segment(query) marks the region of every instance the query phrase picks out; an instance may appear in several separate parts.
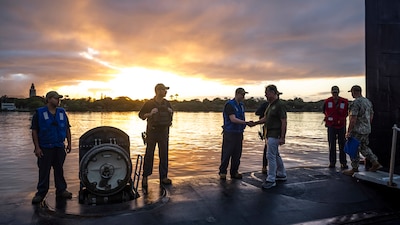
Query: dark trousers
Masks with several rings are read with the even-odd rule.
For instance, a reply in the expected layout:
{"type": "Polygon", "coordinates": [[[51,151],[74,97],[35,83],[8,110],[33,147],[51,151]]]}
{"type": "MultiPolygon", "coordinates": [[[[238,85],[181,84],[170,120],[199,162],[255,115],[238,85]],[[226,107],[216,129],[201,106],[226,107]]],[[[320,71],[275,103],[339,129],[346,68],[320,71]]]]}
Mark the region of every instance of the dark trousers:
{"type": "Polygon", "coordinates": [[[328,127],[328,132],[329,152],[329,160],[331,165],[335,165],[336,163],[336,154],[337,156],[336,149],[336,140],[338,140],[339,148],[339,160],[341,164],[346,164],[347,162],[346,157],[346,153],[344,152],[345,138],[345,127],[341,128],[338,128],[328,127]]]}
{"type": "Polygon", "coordinates": [[[143,171],[143,176],[146,177],[152,174],[154,161],[154,153],[156,145],[158,143],[159,165],[159,176],[160,180],[168,176],[168,159],[169,137],[169,127],[165,128],[160,128],[154,129],[150,128],[146,130],[147,135],[146,142],[147,142],[146,151],[144,158],[143,171]]]}
{"type": "Polygon", "coordinates": [[[263,168],[266,168],[268,166],[267,153],[267,145],[264,145],[263,154],[263,168]]]}
{"type": "Polygon", "coordinates": [[[231,161],[230,174],[233,175],[237,173],[239,168],[242,151],[243,133],[238,133],[224,132],[223,135],[222,147],[221,164],[219,168],[219,173],[222,174],[227,174],[227,168],[229,164],[229,161],[231,161]]]}
{"type": "Polygon", "coordinates": [[[66,157],[66,153],[64,147],[59,147],[57,148],[42,148],[43,156],[37,160],[37,164],[39,169],[39,181],[37,187],[37,191],[36,195],[39,195],[43,197],[48,193],[50,180],[50,173],[51,167],[53,167],[55,187],[56,187],[56,195],[58,195],[67,189],[67,184],[64,177],[63,169],[63,165],[66,157]]]}

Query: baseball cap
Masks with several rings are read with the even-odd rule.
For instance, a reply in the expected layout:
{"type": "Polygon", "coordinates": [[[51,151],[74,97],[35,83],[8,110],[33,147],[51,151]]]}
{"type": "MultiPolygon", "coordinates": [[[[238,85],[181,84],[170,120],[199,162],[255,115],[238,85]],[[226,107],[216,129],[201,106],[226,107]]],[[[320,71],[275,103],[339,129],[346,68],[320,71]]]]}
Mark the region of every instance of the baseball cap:
{"type": "Polygon", "coordinates": [[[332,86],[331,91],[331,92],[335,92],[339,93],[339,87],[337,86],[332,86]]]}
{"type": "Polygon", "coordinates": [[[235,93],[238,94],[248,94],[248,92],[247,92],[242,88],[240,87],[236,89],[235,93]]]}
{"type": "Polygon", "coordinates": [[[348,92],[356,91],[357,92],[361,92],[362,90],[360,86],[359,85],[356,85],[352,86],[352,87],[348,92]]]}
{"type": "Polygon", "coordinates": [[[56,91],[49,91],[46,95],[46,99],[53,98],[63,98],[63,95],[58,94],[56,91]]]}
{"type": "Polygon", "coordinates": [[[162,89],[167,90],[170,88],[161,83],[158,83],[155,87],[155,89],[156,91],[162,89]]]}
{"type": "Polygon", "coordinates": [[[280,95],[284,93],[278,91],[276,86],[274,85],[269,85],[265,88],[275,92],[275,94],[280,95]]]}

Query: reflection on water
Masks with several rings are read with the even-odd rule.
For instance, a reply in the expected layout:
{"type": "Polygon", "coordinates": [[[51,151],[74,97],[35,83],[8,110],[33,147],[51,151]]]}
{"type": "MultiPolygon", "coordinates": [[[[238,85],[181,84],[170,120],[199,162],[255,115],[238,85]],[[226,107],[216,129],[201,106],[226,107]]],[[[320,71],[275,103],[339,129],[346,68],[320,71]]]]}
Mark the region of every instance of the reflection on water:
{"type": "MultiPolygon", "coordinates": [[[[207,113],[198,113],[176,112],[173,119],[173,125],[170,131],[169,175],[171,178],[178,177],[186,177],[209,174],[215,176],[218,171],[222,139],[222,113],[211,112],[207,113]]],[[[33,153],[33,146],[31,138],[30,125],[31,114],[23,112],[1,112],[0,117],[0,154],[2,178],[8,182],[0,184],[0,191],[16,192],[27,188],[20,185],[25,182],[34,187],[37,181],[37,175],[36,158],[33,153]]],[[[138,154],[144,154],[145,150],[141,136],[141,132],[145,131],[146,123],[138,117],[138,112],[116,112],[104,113],[98,112],[76,113],[68,113],[70,119],[72,136],[72,151],[67,157],[65,165],[65,174],[68,184],[79,184],[79,152],[78,145],[80,136],[90,129],[100,126],[111,126],[119,128],[128,134],[130,138],[131,157],[134,164],[138,154]]],[[[321,124],[323,113],[288,113],[288,122],[287,143],[281,147],[281,154],[287,167],[311,165],[326,165],[328,158],[326,136],[326,128],[321,124]]],[[[244,172],[260,170],[262,162],[262,153],[264,142],[259,139],[258,134],[259,126],[251,128],[247,127],[245,133],[240,171],[244,172]]],[[[154,174],[150,178],[158,179],[158,151],[156,147],[154,174]]],[[[252,113],[246,113],[247,120],[258,120],[257,116],[252,113]]]]}

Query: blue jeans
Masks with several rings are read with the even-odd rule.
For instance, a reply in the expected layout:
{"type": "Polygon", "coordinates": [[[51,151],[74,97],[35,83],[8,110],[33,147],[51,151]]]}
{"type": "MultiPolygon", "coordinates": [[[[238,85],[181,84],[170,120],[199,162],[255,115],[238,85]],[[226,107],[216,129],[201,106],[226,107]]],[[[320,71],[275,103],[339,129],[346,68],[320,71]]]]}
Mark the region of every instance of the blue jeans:
{"type": "Polygon", "coordinates": [[[268,168],[268,175],[266,181],[271,182],[275,182],[276,176],[285,177],[286,175],[286,171],[282,160],[279,153],[279,139],[277,138],[267,137],[267,144],[268,152],[267,150],[268,168]]]}

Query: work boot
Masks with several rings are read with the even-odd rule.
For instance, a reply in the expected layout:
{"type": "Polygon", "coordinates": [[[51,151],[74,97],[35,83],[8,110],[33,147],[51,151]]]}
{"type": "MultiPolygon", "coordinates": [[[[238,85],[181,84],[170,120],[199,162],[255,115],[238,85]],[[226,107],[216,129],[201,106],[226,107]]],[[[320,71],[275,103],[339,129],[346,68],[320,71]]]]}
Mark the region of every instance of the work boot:
{"type": "Polygon", "coordinates": [[[172,184],[172,180],[166,177],[162,179],[161,182],[162,184],[167,185],[171,185],[172,184]]]}
{"type": "Polygon", "coordinates": [[[38,204],[43,201],[44,197],[43,197],[39,195],[35,195],[32,200],[32,204],[38,204]]]}
{"type": "Polygon", "coordinates": [[[344,175],[353,176],[355,172],[358,172],[358,169],[354,168],[347,170],[345,170],[342,172],[344,175]]]}
{"type": "Polygon", "coordinates": [[[231,177],[233,179],[242,179],[242,174],[240,173],[235,173],[237,174],[232,174],[231,177]]]}
{"type": "Polygon", "coordinates": [[[348,168],[347,164],[341,164],[341,168],[342,170],[347,169],[348,169],[348,168]]]}
{"type": "Polygon", "coordinates": [[[383,167],[379,162],[375,162],[374,164],[373,162],[371,169],[370,167],[368,171],[373,172],[375,172],[379,169],[383,167]]]}
{"type": "Polygon", "coordinates": [[[72,197],[72,193],[66,190],[65,190],[61,193],[56,195],[56,197],[68,199],[71,199],[72,197]]]}
{"type": "Polygon", "coordinates": [[[221,180],[226,180],[226,174],[224,173],[219,173],[220,179],[221,180]]]}

